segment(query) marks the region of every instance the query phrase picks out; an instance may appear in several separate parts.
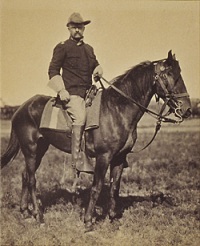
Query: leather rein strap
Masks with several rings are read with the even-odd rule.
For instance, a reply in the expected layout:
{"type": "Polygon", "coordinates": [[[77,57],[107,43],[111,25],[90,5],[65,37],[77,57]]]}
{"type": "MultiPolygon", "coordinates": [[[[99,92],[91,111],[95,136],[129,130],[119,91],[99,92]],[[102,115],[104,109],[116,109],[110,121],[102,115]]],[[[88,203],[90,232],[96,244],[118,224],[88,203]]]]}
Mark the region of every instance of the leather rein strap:
{"type": "MultiPolygon", "coordinates": [[[[116,91],[121,95],[126,98],[134,104],[135,104],[139,107],[143,109],[144,111],[148,113],[152,116],[151,114],[155,115],[159,117],[157,122],[154,134],[152,138],[147,145],[146,145],[141,149],[137,151],[130,150],[132,151],[129,152],[134,153],[138,153],[147,148],[154,140],[157,134],[161,127],[161,121],[160,114],[158,114],[148,109],[139,103],[137,102],[127,95],[120,90],[104,78],[102,76],[101,79],[100,79],[99,77],[99,81],[103,89],[105,89],[101,80],[103,80],[108,84],[116,91]]],[[[165,106],[164,108],[163,106],[161,110],[164,111],[165,106]]],[[[163,120],[163,117],[167,119],[167,120],[169,119],[163,116],[162,117],[163,120]]]]}
{"type": "MultiPolygon", "coordinates": [[[[102,76],[99,80],[99,81],[101,84],[102,85],[101,79],[106,82],[106,83],[110,85],[110,87],[111,87],[121,95],[127,99],[134,104],[135,104],[139,107],[145,112],[150,114],[151,116],[154,115],[158,117],[162,122],[165,122],[178,123],[178,121],[174,120],[164,116],[160,113],[159,114],[145,107],[127,95],[119,89],[114,85],[108,81],[103,77],[102,76]]],[[[165,106],[167,105],[165,104],[164,104],[165,106]]]]}
{"type": "Polygon", "coordinates": [[[165,93],[166,100],[164,102],[160,111],[160,113],[157,113],[145,107],[136,101],[132,98],[127,95],[119,89],[114,85],[108,81],[103,77],[99,77],[99,81],[103,89],[105,89],[101,80],[101,79],[107,83],[107,84],[121,95],[127,99],[131,102],[139,107],[145,112],[152,116],[152,117],[157,116],[157,123],[156,125],[154,134],[152,138],[146,146],[145,146],[141,149],[137,151],[132,151],[131,149],[131,153],[138,153],[145,149],[152,143],[161,127],[161,122],[179,123],[179,121],[174,120],[162,115],[166,107],[169,100],[173,98],[178,98],[188,96],[188,94],[187,93],[173,94],[169,94],[167,89],[163,81],[160,76],[160,73],[156,73],[155,79],[155,83],[158,80],[162,88],[165,93]]]}

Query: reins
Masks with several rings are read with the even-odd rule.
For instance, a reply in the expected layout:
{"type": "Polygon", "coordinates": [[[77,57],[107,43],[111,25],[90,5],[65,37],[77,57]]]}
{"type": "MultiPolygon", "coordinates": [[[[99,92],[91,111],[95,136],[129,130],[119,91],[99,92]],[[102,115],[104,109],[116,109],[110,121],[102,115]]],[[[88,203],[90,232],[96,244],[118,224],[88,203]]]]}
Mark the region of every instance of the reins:
{"type": "MultiPolygon", "coordinates": [[[[175,123],[179,123],[179,121],[174,120],[162,115],[167,104],[170,99],[170,96],[166,95],[167,100],[165,100],[159,113],[157,113],[145,107],[141,104],[136,101],[132,98],[127,95],[103,77],[102,76],[98,78],[98,80],[100,83],[102,88],[105,89],[105,88],[101,80],[101,79],[107,83],[107,84],[121,95],[127,99],[132,103],[136,105],[145,112],[149,114],[151,116],[155,118],[154,116],[157,116],[157,121],[154,134],[150,141],[149,141],[147,145],[146,145],[141,149],[137,151],[132,151],[131,149],[131,153],[138,153],[147,148],[154,140],[161,127],[161,123],[164,122],[175,123]]],[[[158,74],[156,74],[155,79],[156,80],[162,80],[158,74]]],[[[188,94],[187,93],[183,93],[180,95],[177,96],[179,97],[184,96],[188,96],[188,94]],[[185,95],[182,95],[183,94],[185,95]]]]}
{"type": "MultiPolygon", "coordinates": [[[[134,104],[135,104],[139,107],[145,112],[150,114],[151,116],[153,115],[157,116],[160,121],[163,122],[178,123],[178,121],[171,119],[161,114],[162,113],[164,112],[160,112],[159,114],[145,107],[141,104],[136,101],[132,98],[127,95],[119,89],[114,85],[108,81],[103,77],[102,76],[99,80],[99,81],[101,84],[102,85],[101,79],[107,83],[111,87],[121,95],[127,99],[134,104]]],[[[161,111],[164,111],[164,109],[161,109],[161,111]]],[[[166,103],[163,104],[166,106],[166,103]]]]}

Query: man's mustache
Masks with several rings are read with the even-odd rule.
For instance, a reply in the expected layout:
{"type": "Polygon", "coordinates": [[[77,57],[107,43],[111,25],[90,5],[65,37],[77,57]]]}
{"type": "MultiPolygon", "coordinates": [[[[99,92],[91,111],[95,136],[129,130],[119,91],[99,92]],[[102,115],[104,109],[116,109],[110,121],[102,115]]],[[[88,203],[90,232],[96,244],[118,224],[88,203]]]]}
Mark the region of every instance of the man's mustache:
{"type": "Polygon", "coordinates": [[[74,35],[76,36],[77,33],[80,37],[81,38],[83,38],[83,36],[80,32],[76,32],[74,35]]]}

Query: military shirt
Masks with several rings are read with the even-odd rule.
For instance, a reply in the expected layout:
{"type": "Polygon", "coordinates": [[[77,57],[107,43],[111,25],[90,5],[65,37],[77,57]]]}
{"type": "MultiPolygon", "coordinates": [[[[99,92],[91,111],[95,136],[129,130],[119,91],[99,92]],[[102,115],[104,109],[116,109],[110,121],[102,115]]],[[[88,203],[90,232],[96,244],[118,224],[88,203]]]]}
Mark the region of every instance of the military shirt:
{"type": "Polygon", "coordinates": [[[94,70],[99,64],[94,53],[93,48],[89,45],[83,42],[78,46],[77,42],[71,39],[65,41],[58,44],[54,49],[52,58],[50,64],[48,73],[50,79],[56,75],[61,75],[63,79],[65,86],[66,90],[72,95],[78,95],[84,97],[87,89],[89,89],[92,83],[92,74],[94,70]]]}

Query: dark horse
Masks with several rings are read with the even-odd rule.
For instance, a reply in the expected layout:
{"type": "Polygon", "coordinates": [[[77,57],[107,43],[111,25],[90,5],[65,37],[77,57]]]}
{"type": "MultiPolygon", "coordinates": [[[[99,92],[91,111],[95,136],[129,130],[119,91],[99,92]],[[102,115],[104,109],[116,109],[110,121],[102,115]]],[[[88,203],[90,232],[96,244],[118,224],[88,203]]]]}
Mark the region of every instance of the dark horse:
{"type": "MultiPolygon", "coordinates": [[[[123,169],[127,164],[126,157],[133,147],[137,137],[137,125],[144,113],[146,108],[149,104],[151,99],[154,94],[163,99],[169,107],[172,112],[181,119],[189,117],[191,113],[191,106],[184,82],[180,73],[181,71],[179,64],[174,55],[169,51],[168,58],[152,62],[144,62],[132,68],[122,75],[118,77],[113,81],[113,85],[103,91],[100,112],[100,121],[99,128],[91,130],[85,132],[86,146],[86,154],[91,157],[96,157],[96,162],[94,176],[89,202],[84,219],[87,231],[92,228],[92,217],[96,203],[103,186],[105,175],[110,164],[110,201],[109,214],[110,218],[116,217],[116,199],[119,194],[120,180],[123,169]],[[116,88],[126,95],[126,97],[119,93],[116,88]]],[[[45,105],[50,97],[42,95],[37,95],[27,101],[17,110],[12,119],[12,130],[9,144],[6,151],[1,158],[1,167],[3,167],[10,161],[14,159],[20,148],[24,154],[26,167],[22,175],[22,181],[21,212],[26,217],[29,212],[28,207],[28,197],[30,193],[33,205],[32,214],[37,218],[41,219],[42,217],[36,197],[36,184],[35,173],[39,166],[42,158],[47,150],[50,144],[67,153],[71,152],[70,138],[71,132],[66,135],[49,131],[46,135],[41,132],[39,128],[42,113],[45,105]]]]}

